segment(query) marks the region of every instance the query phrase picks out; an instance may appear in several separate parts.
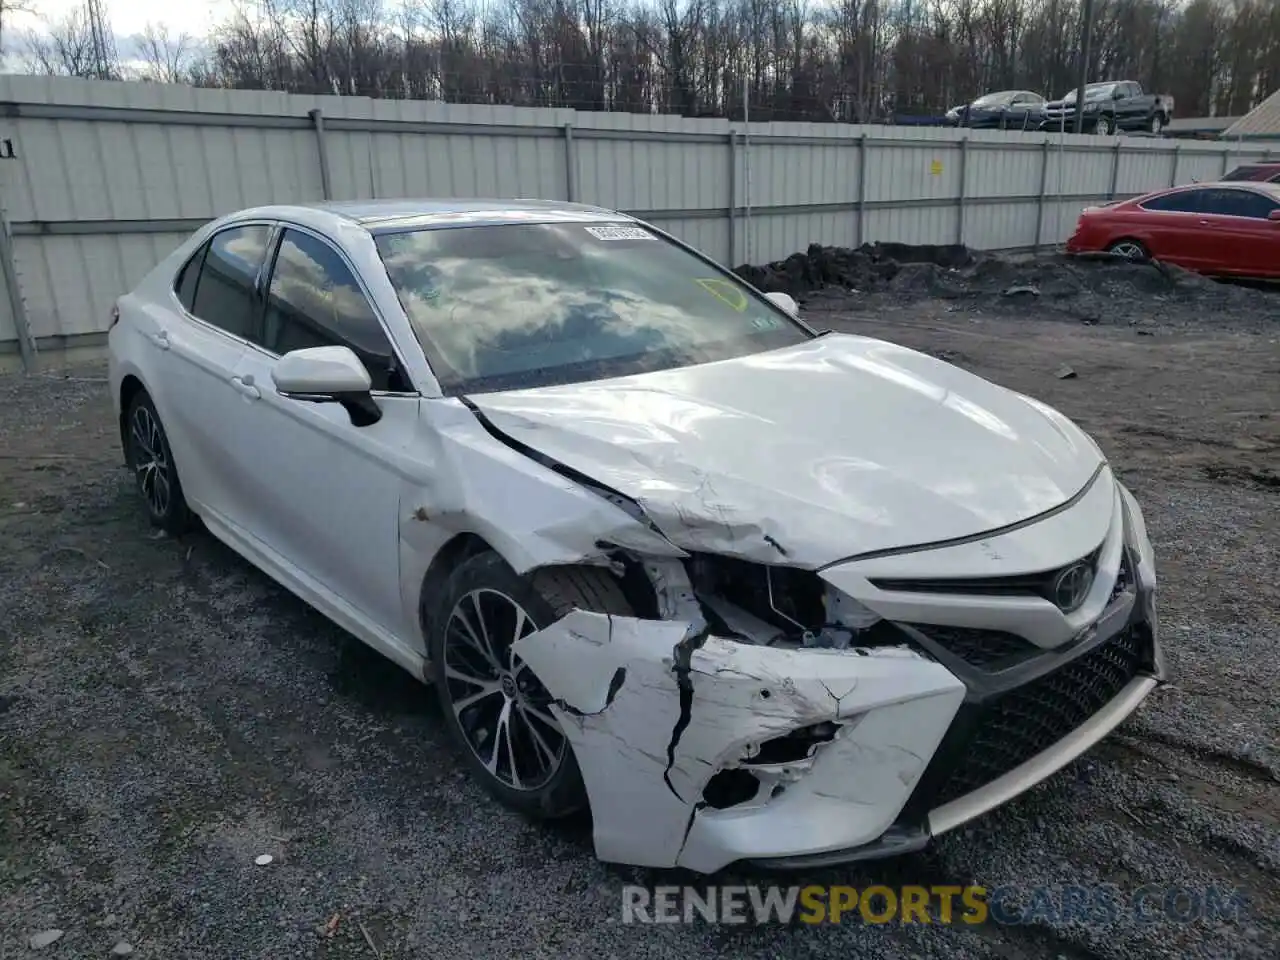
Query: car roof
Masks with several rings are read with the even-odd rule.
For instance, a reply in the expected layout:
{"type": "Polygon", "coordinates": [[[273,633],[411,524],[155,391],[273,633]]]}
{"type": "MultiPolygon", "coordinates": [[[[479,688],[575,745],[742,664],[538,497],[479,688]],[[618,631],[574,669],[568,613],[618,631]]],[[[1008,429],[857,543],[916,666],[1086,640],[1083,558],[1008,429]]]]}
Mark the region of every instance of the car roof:
{"type": "Polygon", "coordinates": [[[1263,181],[1253,181],[1239,180],[1237,181],[1219,181],[1199,182],[1153,192],[1144,196],[1152,196],[1198,189],[1215,188],[1242,190],[1246,190],[1264,194],[1280,203],[1280,184],[1271,183],[1263,181]]]}
{"type": "Polygon", "coordinates": [[[239,211],[226,219],[278,219],[322,229],[355,224],[373,233],[420,229],[519,223],[628,221],[635,218],[605,208],[568,202],[532,199],[471,199],[425,198],[375,200],[329,201],[303,204],[262,206],[239,211]]]}

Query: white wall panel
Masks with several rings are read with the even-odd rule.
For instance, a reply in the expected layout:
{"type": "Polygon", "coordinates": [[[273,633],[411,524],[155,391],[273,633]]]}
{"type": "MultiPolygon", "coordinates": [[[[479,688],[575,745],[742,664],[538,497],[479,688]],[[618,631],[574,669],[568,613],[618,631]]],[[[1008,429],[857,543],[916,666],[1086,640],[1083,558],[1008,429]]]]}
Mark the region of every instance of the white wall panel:
{"type": "MultiPolygon", "coordinates": [[[[1234,165],[1269,155],[1272,146],[984,131],[793,123],[752,123],[746,144],[741,123],[662,116],[308,96],[40,77],[0,76],[0,101],[7,105],[2,137],[13,140],[16,156],[0,162],[0,201],[13,225],[15,265],[30,326],[38,338],[103,332],[111,302],[203,220],[253,204],[321,201],[326,197],[318,137],[309,111],[321,110],[331,199],[484,196],[565,199],[654,215],[657,224],[723,262],[773,261],[810,246],[866,242],[955,243],[996,250],[1062,242],[1083,206],[1177,184],[1214,179],[1234,165]]],[[[12,352],[17,330],[8,296],[0,296],[0,351],[12,352]]]]}

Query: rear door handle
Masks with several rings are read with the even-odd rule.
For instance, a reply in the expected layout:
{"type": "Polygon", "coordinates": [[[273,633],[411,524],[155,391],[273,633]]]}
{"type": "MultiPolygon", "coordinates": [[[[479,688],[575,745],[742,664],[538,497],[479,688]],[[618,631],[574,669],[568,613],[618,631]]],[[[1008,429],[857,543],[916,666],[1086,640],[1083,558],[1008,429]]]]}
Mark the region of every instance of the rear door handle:
{"type": "Polygon", "coordinates": [[[149,339],[160,349],[165,350],[170,349],[170,344],[168,336],[168,331],[162,329],[155,333],[148,334],[149,339]]]}
{"type": "Polygon", "coordinates": [[[253,382],[252,376],[247,376],[243,378],[238,376],[233,376],[230,381],[237,391],[249,399],[258,399],[260,396],[260,392],[253,382]]]}

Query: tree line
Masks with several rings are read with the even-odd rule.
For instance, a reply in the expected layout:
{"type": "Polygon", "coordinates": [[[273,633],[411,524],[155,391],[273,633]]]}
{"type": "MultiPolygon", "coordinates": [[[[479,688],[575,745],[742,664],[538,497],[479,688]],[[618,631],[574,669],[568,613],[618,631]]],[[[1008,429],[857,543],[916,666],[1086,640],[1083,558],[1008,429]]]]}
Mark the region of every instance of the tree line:
{"type": "MultiPolygon", "coordinates": [[[[128,77],[228,88],[494,104],[741,118],[745,99],[752,119],[860,122],[896,115],[935,115],[989,90],[1029,89],[1054,98],[1076,87],[1083,29],[1078,0],[516,0],[440,0],[397,4],[380,0],[259,0],[239,3],[209,37],[196,38],[153,27],[134,40],[131,57],[95,44],[89,17],[79,11],[23,38],[22,53],[32,72],[81,76],[128,77]]],[[[1090,80],[1136,79],[1149,91],[1173,95],[1178,116],[1242,115],[1280,85],[1280,0],[1096,0],[1088,72],[1090,80]]]]}

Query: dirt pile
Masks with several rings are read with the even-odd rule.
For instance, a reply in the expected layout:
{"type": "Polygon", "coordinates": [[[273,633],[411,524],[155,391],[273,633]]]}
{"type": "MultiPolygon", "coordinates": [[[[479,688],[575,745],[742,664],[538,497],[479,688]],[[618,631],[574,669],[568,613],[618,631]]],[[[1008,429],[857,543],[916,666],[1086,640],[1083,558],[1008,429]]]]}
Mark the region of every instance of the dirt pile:
{"type": "Polygon", "coordinates": [[[854,249],[811,245],[807,251],[764,266],[739,265],[734,272],[763,291],[784,291],[799,299],[809,300],[825,292],[888,296],[895,300],[939,299],[988,302],[993,307],[1027,308],[1030,304],[1081,318],[1128,318],[1139,305],[1149,311],[1155,303],[1257,306],[1259,292],[1217,282],[1174,266],[1157,262],[1136,263],[1109,254],[1069,255],[1054,252],[1040,255],[1008,256],[977,251],[960,245],[914,245],[877,242],[854,249]]]}

